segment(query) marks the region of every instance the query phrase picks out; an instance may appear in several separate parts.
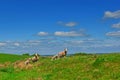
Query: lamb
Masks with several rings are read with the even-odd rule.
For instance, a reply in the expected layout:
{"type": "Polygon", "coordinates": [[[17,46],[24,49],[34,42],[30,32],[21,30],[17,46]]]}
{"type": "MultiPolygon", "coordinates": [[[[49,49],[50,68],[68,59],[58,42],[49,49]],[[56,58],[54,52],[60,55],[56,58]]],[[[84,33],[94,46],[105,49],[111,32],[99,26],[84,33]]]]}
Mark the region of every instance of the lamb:
{"type": "Polygon", "coordinates": [[[37,53],[33,56],[35,57],[29,58],[24,62],[26,64],[24,65],[28,65],[31,61],[33,62],[37,62],[39,59],[39,57],[37,53]]]}
{"type": "Polygon", "coordinates": [[[34,57],[31,58],[32,62],[37,62],[39,59],[39,57],[37,53],[36,53],[34,57]]]}
{"type": "Polygon", "coordinates": [[[30,63],[31,59],[32,58],[28,58],[25,62],[25,65],[28,65],[30,63]]]}
{"type": "Polygon", "coordinates": [[[53,56],[51,60],[56,60],[58,58],[58,54],[57,54],[53,56]]]}

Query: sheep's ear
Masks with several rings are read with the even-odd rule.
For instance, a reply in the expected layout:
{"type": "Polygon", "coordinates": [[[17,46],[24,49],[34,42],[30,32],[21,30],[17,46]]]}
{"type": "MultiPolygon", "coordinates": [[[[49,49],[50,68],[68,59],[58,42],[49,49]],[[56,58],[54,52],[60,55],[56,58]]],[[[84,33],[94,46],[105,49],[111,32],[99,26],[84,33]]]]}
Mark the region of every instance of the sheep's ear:
{"type": "Polygon", "coordinates": [[[37,55],[39,54],[35,53],[36,56],[39,56],[37,55]]]}
{"type": "Polygon", "coordinates": [[[67,51],[69,49],[66,48],[63,50],[67,51]]]}

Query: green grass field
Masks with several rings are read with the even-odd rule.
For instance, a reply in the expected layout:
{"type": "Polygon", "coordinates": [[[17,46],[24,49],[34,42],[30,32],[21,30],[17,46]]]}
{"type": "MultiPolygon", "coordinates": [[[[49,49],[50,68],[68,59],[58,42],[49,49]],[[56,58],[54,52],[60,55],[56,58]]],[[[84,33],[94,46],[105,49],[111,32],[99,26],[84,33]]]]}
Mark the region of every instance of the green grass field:
{"type": "Polygon", "coordinates": [[[1,54],[0,55],[0,65],[6,64],[5,66],[0,66],[0,80],[120,80],[120,54],[118,53],[114,53],[110,54],[91,54],[80,54],[74,55],[64,58],[62,58],[57,60],[51,61],[52,60],[48,57],[40,57],[39,61],[35,63],[31,63],[32,66],[27,68],[14,68],[13,63],[18,60],[25,60],[28,56],[17,55],[1,54]],[[7,63],[8,63],[10,64],[7,65],[7,63]]]}

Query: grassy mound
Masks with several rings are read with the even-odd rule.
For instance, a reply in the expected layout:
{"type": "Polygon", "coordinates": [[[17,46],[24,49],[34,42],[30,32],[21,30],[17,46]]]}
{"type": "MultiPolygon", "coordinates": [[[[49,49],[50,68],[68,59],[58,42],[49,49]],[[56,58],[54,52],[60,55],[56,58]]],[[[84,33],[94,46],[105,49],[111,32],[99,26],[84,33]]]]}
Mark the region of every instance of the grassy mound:
{"type": "MultiPolygon", "coordinates": [[[[31,63],[30,65],[33,65],[29,68],[14,68],[14,66],[12,65],[8,65],[10,66],[0,68],[0,80],[120,80],[120,54],[113,54],[91,55],[83,55],[79,54],[81,55],[76,54],[78,55],[73,55],[68,57],[59,59],[58,60],[50,61],[52,60],[48,57],[40,57],[40,59],[39,61],[35,63],[31,63]]],[[[12,60],[9,61],[13,62],[16,61],[14,60],[23,59],[23,61],[25,57],[23,56],[13,55],[9,55],[12,56],[19,56],[17,57],[12,57],[16,59],[12,60]]],[[[6,59],[8,62],[7,56],[6,59]]],[[[5,63],[5,60],[1,60],[4,61],[5,63]]],[[[2,55],[4,55],[3,53],[2,55]]]]}

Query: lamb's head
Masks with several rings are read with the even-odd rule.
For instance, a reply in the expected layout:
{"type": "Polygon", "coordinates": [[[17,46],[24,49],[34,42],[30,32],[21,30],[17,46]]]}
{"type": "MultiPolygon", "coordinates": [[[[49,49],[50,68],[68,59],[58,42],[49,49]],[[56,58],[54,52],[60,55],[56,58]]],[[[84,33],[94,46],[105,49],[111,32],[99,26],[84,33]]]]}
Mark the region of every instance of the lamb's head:
{"type": "Polygon", "coordinates": [[[38,56],[38,53],[35,53],[35,56],[38,56]]]}
{"type": "Polygon", "coordinates": [[[33,59],[29,58],[28,58],[29,61],[33,59]]]}
{"type": "Polygon", "coordinates": [[[38,60],[39,58],[39,54],[37,52],[34,57],[38,60]]]}

